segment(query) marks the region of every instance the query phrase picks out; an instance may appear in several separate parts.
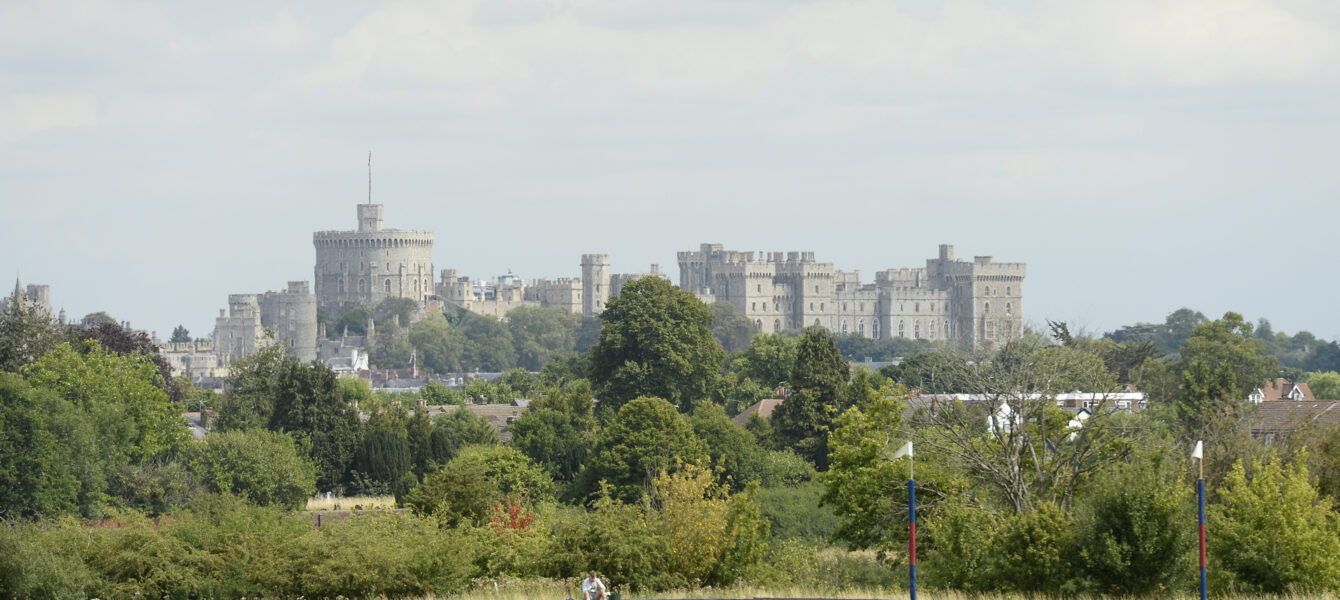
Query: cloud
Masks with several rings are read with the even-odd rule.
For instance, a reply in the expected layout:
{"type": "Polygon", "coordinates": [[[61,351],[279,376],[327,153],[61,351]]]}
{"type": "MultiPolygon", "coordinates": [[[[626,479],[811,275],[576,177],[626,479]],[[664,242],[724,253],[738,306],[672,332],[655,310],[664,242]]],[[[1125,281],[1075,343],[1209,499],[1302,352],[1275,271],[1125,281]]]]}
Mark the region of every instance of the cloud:
{"type": "Polygon", "coordinates": [[[97,100],[92,94],[15,94],[0,104],[0,146],[11,144],[27,136],[54,128],[87,126],[98,124],[97,100]]]}

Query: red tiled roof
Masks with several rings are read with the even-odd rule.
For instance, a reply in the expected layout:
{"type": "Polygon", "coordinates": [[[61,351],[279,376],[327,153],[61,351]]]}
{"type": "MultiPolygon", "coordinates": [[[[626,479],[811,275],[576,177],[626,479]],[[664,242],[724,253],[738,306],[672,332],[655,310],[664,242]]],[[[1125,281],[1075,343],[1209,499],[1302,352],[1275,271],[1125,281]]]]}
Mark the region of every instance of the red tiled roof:
{"type": "Polygon", "coordinates": [[[753,414],[757,414],[763,419],[768,420],[775,409],[783,402],[783,398],[768,398],[755,403],[733,418],[734,421],[742,425],[746,424],[748,420],[753,414]]]}
{"type": "Polygon", "coordinates": [[[1258,435],[1276,433],[1286,433],[1294,431],[1303,426],[1314,423],[1323,426],[1340,424],[1340,402],[1322,401],[1299,401],[1277,400],[1269,402],[1264,402],[1257,407],[1258,413],[1252,427],[1253,433],[1258,435]]]}

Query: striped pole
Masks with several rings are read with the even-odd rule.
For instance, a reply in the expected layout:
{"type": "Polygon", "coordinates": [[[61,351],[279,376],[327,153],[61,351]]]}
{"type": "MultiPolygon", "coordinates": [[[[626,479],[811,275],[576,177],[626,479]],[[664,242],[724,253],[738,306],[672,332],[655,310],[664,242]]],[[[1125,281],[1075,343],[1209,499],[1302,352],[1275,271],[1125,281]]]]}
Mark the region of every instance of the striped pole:
{"type": "Polygon", "coordinates": [[[915,480],[910,478],[908,482],[909,506],[909,578],[910,600],[916,600],[917,596],[916,573],[916,515],[915,480]]]}
{"type": "Polygon", "coordinates": [[[1201,600],[1207,600],[1207,571],[1206,564],[1207,560],[1206,541],[1205,481],[1202,476],[1197,483],[1199,522],[1199,559],[1200,581],[1200,596],[1201,600]]]}

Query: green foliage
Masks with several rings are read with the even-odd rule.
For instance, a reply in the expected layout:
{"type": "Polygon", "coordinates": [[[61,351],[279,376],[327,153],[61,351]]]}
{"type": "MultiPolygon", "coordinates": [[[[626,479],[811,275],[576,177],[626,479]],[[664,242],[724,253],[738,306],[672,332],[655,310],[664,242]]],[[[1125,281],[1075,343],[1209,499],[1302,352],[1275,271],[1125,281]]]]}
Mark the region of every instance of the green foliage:
{"type": "Polygon", "coordinates": [[[591,378],[602,410],[612,414],[628,401],[641,396],[662,396],[682,411],[689,412],[701,401],[711,396],[724,355],[709,329],[713,319],[711,311],[691,293],[681,290],[660,277],[645,277],[626,283],[617,297],[611,299],[600,317],[603,323],[598,344],[590,350],[591,378]]]}
{"type": "Polygon", "coordinates": [[[1340,400],[1340,373],[1333,371],[1313,373],[1307,377],[1307,383],[1316,398],[1320,400],[1340,400]]]}
{"type": "Polygon", "coordinates": [[[1014,515],[1007,519],[993,539],[990,575],[993,589],[1005,592],[1040,593],[1054,596],[1073,590],[1075,569],[1073,562],[1077,541],[1074,537],[1074,523],[1064,511],[1050,503],[1041,503],[1033,511],[1014,515]]]}
{"type": "Polygon", "coordinates": [[[255,354],[233,361],[229,369],[228,390],[219,402],[219,408],[214,427],[221,431],[265,427],[269,421],[274,410],[274,402],[285,363],[296,360],[283,344],[270,343],[260,346],[255,354]]]}
{"type": "Polygon", "coordinates": [[[190,335],[189,330],[180,324],[174,328],[169,341],[171,343],[186,343],[192,341],[190,335]]]}
{"type": "Polygon", "coordinates": [[[993,561],[992,535],[1001,526],[1001,518],[993,511],[975,504],[967,495],[947,497],[933,512],[918,519],[924,525],[923,546],[926,555],[924,561],[928,582],[934,587],[976,592],[994,590],[990,569],[993,561]]]}
{"type": "Polygon", "coordinates": [[[747,348],[735,360],[731,368],[744,376],[758,383],[769,391],[789,379],[794,365],[799,345],[799,338],[777,333],[754,336],[747,348]]]}
{"type": "Polygon", "coordinates": [[[804,539],[814,542],[830,539],[836,532],[839,526],[839,520],[832,506],[821,501],[825,489],[822,483],[815,481],[805,481],[791,485],[772,487],[761,487],[755,495],[761,515],[770,524],[770,532],[774,540],[804,539]]]}
{"type": "Polygon", "coordinates": [[[1286,467],[1275,457],[1265,464],[1253,463],[1251,479],[1240,462],[1232,468],[1218,493],[1220,502],[1209,507],[1208,547],[1227,551],[1212,551],[1212,584],[1219,589],[1268,594],[1334,592],[1340,589],[1340,527],[1330,499],[1319,494],[1309,482],[1306,468],[1300,461],[1286,467]]]}
{"type": "Polygon", "coordinates": [[[1107,476],[1095,480],[1078,510],[1076,539],[1080,542],[1079,553],[1084,572],[1095,592],[1123,596],[1147,596],[1170,590],[1184,589],[1195,570],[1193,555],[1196,543],[1195,530],[1188,526],[1189,517],[1195,513],[1193,489],[1179,478],[1181,464],[1173,460],[1168,452],[1153,451],[1137,456],[1134,461],[1116,466],[1107,476]]]}
{"type": "Polygon", "coordinates": [[[598,436],[579,477],[577,490],[584,498],[594,494],[603,481],[609,485],[613,497],[626,501],[634,501],[642,497],[644,489],[656,474],[663,471],[672,472],[680,464],[703,464],[707,459],[707,448],[695,434],[686,419],[666,400],[643,396],[626,403],[613,420],[598,436]]]}
{"type": "Polygon", "coordinates": [[[93,341],[84,342],[83,354],[66,342],[23,369],[30,385],[54,391],[91,418],[102,447],[101,455],[108,465],[141,461],[175,449],[186,441],[189,435],[180,414],[172,405],[163,389],[157,367],[148,356],[141,354],[121,355],[106,351],[93,341]]]}
{"type": "Polygon", "coordinates": [[[369,354],[370,365],[380,369],[401,369],[410,367],[413,348],[407,336],[397,328],[391,327],[376,330],[376,340],[369,354]]]}
{"type": "Polygon", "coordinates": [[[413,316],[419,309],[419,303],[413,299],[397,297],[388,297],[377,304],[371,313],[377,327],[389,329],[409,326],[413,316]]]}
{"type": "Polygon", "coordinates": [[[1236,399],[1245,399],[1252,389],[1263,384],[1272,377],[1278,369],[1278,362],[1272,357],[1266,355],[1262,342],[1252,336],[1252,326],[1237,313],[1228,312],[1218,320],[1197,325],[1181,349],[1181,356],[1185,365],[1201,364],[1213,371],[1225,371],[1233,376],[1221,378],[1229,387],[1225,393],[1236,399]]]}
{"type": "MultiPolygon", "coordinates": [[[[51,392],[33,389],[19,376],[9,373],[0,373],[0,435],[0,517],[11,518],[17,517],[54,516],[74,511],[82,483],[70,464],[76,457],[71,455],[67,439],[61,439],[58,423],[48,420],[60,413],[67,417],[73,412],[68,403],[51,392]]],[[[79,446],[89,445],[92,436],[91,427],[86,429],[79,446]]]]}
{"type": "Polygon", "coordinates": [[[961,392],[968,377],[969,366],[962,356],[937,352],[928,352],[909,357],[897,365],[889,365],[881,368],[880,373],[911,390],[919,390],[923,392],[939,394],[961,392]]]}
{"type": "Polygon", "coordinates": [[[898,336],[885,336],[878,340],[867,337],[860,333],[834,334],[834,343],[842,356],[851,361],[891,361],[897,358],[908,357],[932,351],[932,346],[928,340],[907,338],[898,336]]]}
{"type": "Polygon", "coordinates": [[[184,455],[192,475],[211,492],[233,494],[258,505],[270,505],[296,510],[303,507],[307,498],[316,493],[316,469],[290,435],[259,429],[212,433],[203,440],[196,441],[186,448],[184,455]]]}
{"type": "Polygon", "coordinates": [[[366,335],[368,322],[373,318],[373,307],[362,305],[353,308],[341,315],[332,327],[327,327],[327,335],[332,339],[338,339],[345,334],[357,336],[366,335]]]}
{"type": "Polygon", "coordinates": [[[708,306],[714,318],[710,329],[714,338],[727,352],[738,352],[743,351],[751,345],[751,340],[761,328],[753,323],[730,302],[718,301],[708,306]]]}
{"type": "Polygon", "coordinates": [[[310,455],[317,468],[317,484],[319,489],[329,490],[342,481],[354,456],[360,432],[360,423],[356,410],[345,401],[338,386],[336,376],[328,367],[318,364],[303,365],[290,356],[282,363],[273,399],[273,409],[266,427],[272,431],[288,432],[310,449],[310,455]]]}
{"type": "Polygon", "coordinates": [[[443,315],[434,313],[409,326],[409,341],[418,352],[418,358],[424,366],[433,371],[440,373],[459,372],[462,368],[462,354],[464,343],[464,336],[459,330],[451,325],[443,315]]]}
{"type": "Polygon", "coordinates": [[[131,356],[142,356],[154,364],[159,376],[156,384],[164,390],[174,402],[181,402],[181,393],[176,388],[171,366],[161,354],[157,343],[146,332],[133,330],[114,323],[104,323],[91,326],[72,326],[68,331],[72,347],[79,352],[88,353],[94,346],[86,342],[93,341],[102,349],[117,354],[131,356]]]}
{"type": "Polygon", "coordinates": [[[54,348],[63,340],[64,333],[45,308],[35,303],[28,301],[27,297],[16,290],[0,313],[0,371],[9,372],[16,372],[23,366],[31,363],[54,348]]]}
{"type": "Polygon", "coordinates": [[[836,535],[858,548],[873,548],[882,552],[895,551],[905,539],[907,514],[906,505],[906,484],[909,466],[906,460],[891,460],[891,456],[907,441],[901,431],[901,415],[904,404],[900,397],[882,397],[873,401],[866,409],[852,408],[839,418],[829,442],[832,449],[830,470],[819,475],[826,488],[823,501],[832,507],[841,520],[836,535]],[[902,500],[890,502],[889,497],[902,500]]]}
{"type": "Polygon", "coordinates": [[[557,357],[571,353],[575,350],[577,332],[581,324],[581,317],[556,308],[517,307],[507,312],[507,326],[511,334],[513,346],[517,355],[516,365],[531,371],[539,371],[557,357]]]}
{"type": "Polygon", "coordinates": [[[531,408],[515,420],[510,427],[512,434],[511,447],[515,448],[546,470],[556,481],[569,482],[573,480],[584,461],[589,448],[589,442],[577,423],[569,415],[550,408],[531,408]]]}
{"type": "Polygon", "coordinates": [[[139,463],[119,466],[109,474],[107,493],[112,504],[120,509],[137,511],[150,515],[163,515],[188,504],[202,493],[202,487],[198,479],[180,459],[160,456],[139,463]]]}
{"type": "Polygon", "coordinates": [[[409,493],[404,502],[419,514],[433,514],[451,526],[461,523],[483,524],[496,504],[511,498],[521,498],[527,501],[544,501],[553,497],[554,484],[547,474],[517,450],[509,447],[472,446],[463,450],[439,471],[426,476],[422,484],[409,493]]]}
{"type": "Polygon", "coordinates": [[[849,366],[834,347],[832,335],[822,328],[810,328],[801,336],[790,378],[791,394],[773,413],[771,418],[779,446],[792,449],[824,470],[828,459],[827,434],[833,420],[841,411],[849,377],[849,366]]]}
{"type": "Polygon", "coordinates": [[[99,312],[90,313],[86,315],[80,320],[79,324],[86,327],[91,327],[101,325],[117,325],[119,321],[104,311],[97,311],[99,312]]]}
{"type": "Polygon", "coordinates": [[[466,398],[464,392],[450,388],[445,385],[435,381],[428,381],[420,388],[419,393],[428,405],[461,405],[465,403],[466,398]]]}
{"type": "Polygon", "coordinates": [[[712,403],[701,404],[693,413],[690,423],[697,438],[704,441],[707,447],[710,463],[719,467],[721,482],[733,491],[742,491],[750,482],[758,482],[762,477],[764,452],[750,432],[727,416],[720,406],[712,403]]]}
{"type": "Polygon", "coordinates": [[[464,447],[474,445],[482,445],[495,446],[501,443],[498,431],[486,418],[475,413],[468,408],[462,407],[439,415],[434,418],[434,427],[441,432],[450,449],[451,456],[464,447]]]}
{"type": "Polygon", "coordinates": [[[353,468],[364,476],[381,483],[389,489],[400,482],[405,475],[411,471],[412,459],[407,430],[404,423],[375,423],[370,420],[364,432],[354,459],[353,468]]]}
{"type": "Polygon", "coordinates": [[[462,318],[459,327],[466,341],[463,351],[462,364],[465,370],[480,370],[488,372],[500,372],[515,366],[517,361],[510,331],[507,326],[496,318],[491,316],[466,313],[462,318]]]}

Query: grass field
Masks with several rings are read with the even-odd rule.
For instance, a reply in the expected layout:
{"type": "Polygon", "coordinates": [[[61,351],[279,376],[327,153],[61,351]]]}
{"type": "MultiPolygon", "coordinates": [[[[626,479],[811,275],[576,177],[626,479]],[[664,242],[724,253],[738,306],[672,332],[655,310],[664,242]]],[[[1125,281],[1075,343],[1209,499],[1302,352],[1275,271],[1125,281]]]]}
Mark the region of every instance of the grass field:
{"type": "Polygon", "coordinates": [[[367,496],[333,497],[328,500],[325,496],[321,495],[309,499],[305,508],[308,511],[318,511],[335,510],[336,505],[342,510],[354,510],[357,505],[365,510],[380,508],[384,509],[395,508],[396,504],[394,496],[367,496]]]}

